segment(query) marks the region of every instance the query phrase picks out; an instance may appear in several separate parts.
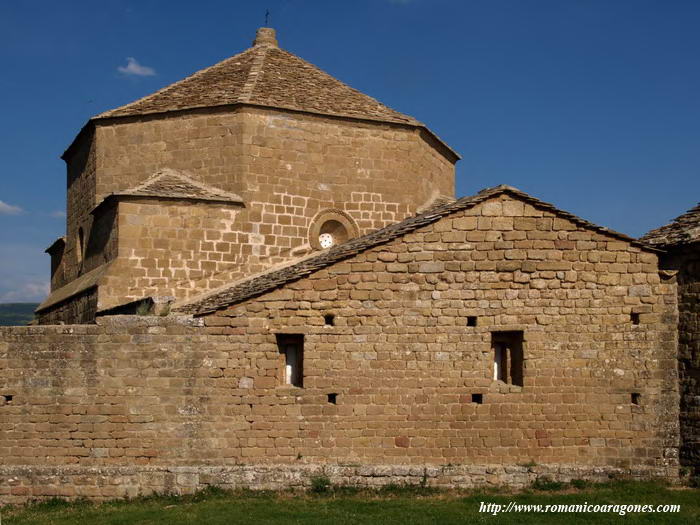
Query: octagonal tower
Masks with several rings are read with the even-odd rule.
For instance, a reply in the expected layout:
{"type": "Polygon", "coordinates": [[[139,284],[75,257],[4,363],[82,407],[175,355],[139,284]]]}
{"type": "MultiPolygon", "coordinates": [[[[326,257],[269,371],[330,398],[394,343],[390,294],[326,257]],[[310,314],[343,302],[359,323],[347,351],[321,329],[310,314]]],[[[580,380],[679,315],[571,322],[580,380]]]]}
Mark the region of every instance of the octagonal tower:
{"type": "Polygon", "coordinates": [[[40,323],[90,323],[98,314],[115,311],[148,297],[188,298],[391,224],[454,194],[454,165],[460,157],[421,123],[353,89],[296,56],[279,48],[273,28],[260,28],[251,48],[141,99],[91,118],[62,157],[67,163],[67,233],[47,250],[52,259],[51,294],[36,312],[40,323]]]}

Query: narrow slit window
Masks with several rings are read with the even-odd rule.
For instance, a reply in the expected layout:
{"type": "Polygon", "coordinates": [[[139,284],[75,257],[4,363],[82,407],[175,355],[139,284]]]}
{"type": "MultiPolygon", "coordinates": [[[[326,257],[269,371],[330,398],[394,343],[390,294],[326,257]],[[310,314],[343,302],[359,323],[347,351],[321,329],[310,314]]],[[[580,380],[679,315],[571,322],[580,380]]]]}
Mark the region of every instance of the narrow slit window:
{"type": "Polygon", "coordinates": [[[524,333],[521,331],[510,331],[506,332],[492,332],[492,353],[493,351],[492,379],[496,381],[501,381],[505,383],[519,386],[523,386],[523,372],[524,362],[523,347],[524,333]]]}
{"type": "Polygon", "coordinates": [[[277,340],[278,348],[280,353],[283,357],[282,381],[283,385],[299,387],[303,387],[303,372],[304,336],[301,334],[277,334],[277,340]]]}
{"type": "Polygon", "coordinates": [[[77,241],[76,248],[76,256],[78,264],[82,264],[83,260],[84,252],[84,231],[81,226],[78,231],[77,241]]]}
{"type": "Polygon", "coordinates": [[[640,314],[635,312],[632,312],[630,315],[630,319],[633,325],[639,325],[640,323],[640,314]]]}

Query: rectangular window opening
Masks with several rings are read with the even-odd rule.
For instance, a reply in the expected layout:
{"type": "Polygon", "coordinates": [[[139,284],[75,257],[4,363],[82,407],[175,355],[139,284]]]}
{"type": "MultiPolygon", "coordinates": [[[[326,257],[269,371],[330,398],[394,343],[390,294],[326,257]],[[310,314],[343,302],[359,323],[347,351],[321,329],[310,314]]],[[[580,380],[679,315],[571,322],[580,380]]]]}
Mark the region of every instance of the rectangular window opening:
{"type": "Polygon", "coordinates": [[[13,399],[13,395],[2,395],[4,396],[0,396],[2,398],[3,404],[7,404],[11,403],[13,399]]]}
{"type": "Polygon", "coordinates": [[[325,315],[324,316],[324,324],[327,326],[334,326],[335,316],[332,314],[327,314],[325,315]]]}
{"type": "Polygon", "coordinates": [[[472,403],[481,404],[483,404],[483,394],[481,393],[473,393],[471,396],[472,403]]]}
{"type": "Polygon", "coordinates": [[[283,383],[281,384],[303,388],[304,334],[277,334],[277,343],[279,351],[284,357],[284,366],[282,372],[283,383]]]}
{"type": "Polygon", "coordinates": [[[630,319],[633,325],[639,325],[640,323],[640,314],[635,312],[632,312],[630,315],[630,319]]]}
{"type": "Polygon", "coordinates": [[[631,393],[631,403],[635,405],[641,405],[641,394],[639,393],[631,393]]]}
{"type": "Polygon", "coordinates": [[[467,326],[470,327],[476,327],[477,325],[477,316],[468,316],[467,319],[467,326]]]}
{"type": "Polygon", "coordinates": [[[338,394],[336,393],[331,393],[327,394],[328,403],[333,404],[337,404],[337,398],[338,394]]]}
{"type": "Polygon", "coordinates": [[[492,332],[493,366],[493,380],[499,381],[518,386],[523,386],[523,376],[524,358],[523,351],[524,331],[505,331],[503,332],[492,332]]]}

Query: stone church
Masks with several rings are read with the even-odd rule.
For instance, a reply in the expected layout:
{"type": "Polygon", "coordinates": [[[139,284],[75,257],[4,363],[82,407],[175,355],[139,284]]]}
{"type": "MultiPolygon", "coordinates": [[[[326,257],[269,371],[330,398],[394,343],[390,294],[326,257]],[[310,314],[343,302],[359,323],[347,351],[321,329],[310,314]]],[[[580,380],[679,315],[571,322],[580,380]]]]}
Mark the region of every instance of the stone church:
{"type": "Polygon", "coordinates": [[[0,503],[55,496],[104,499],[167,491],[185,494],[206,486],[265,488],[304,486],[321,474],[340,484],[422,483],[437,486],[526,485],[541,477],[561,480],[659,477],[675,480],[700,468],[700,206],[638,240],[598,226],[511,187],[499,186],[455,200],[454,167],[460,156],[424,125],[353,89],[278,46],[274,30],[261,27],[251,48],[137,101],[91,118],[67,150],[67,233],[51,245],[51,294],[38,308],[34,327],[0,327],[0,503]]]}

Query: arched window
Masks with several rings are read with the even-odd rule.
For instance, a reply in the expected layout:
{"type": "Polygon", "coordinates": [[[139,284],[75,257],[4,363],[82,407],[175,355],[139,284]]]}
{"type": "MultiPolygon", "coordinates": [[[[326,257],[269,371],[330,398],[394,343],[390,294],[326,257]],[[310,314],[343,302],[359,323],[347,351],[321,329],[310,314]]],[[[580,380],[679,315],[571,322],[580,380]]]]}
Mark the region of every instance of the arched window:
{"type": "Polygon", "coordinates": [[[331,209],[322,211],[313,220],[309,232],[309,241],[312,247],[316,249],[327,249],[337,245],[341,244],[358,235],[358,229],[353,219],[343,211],[331,209]]]}

